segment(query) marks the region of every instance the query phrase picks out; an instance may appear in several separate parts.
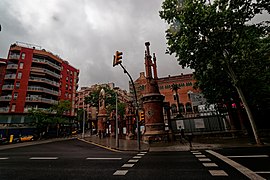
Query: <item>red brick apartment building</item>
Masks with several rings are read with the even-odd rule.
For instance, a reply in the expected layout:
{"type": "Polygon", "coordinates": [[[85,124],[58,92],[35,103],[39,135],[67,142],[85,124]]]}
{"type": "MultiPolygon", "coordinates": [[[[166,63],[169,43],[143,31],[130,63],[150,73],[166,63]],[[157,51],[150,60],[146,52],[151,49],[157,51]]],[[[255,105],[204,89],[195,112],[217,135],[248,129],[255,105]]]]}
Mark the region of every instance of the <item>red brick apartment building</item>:
{"type": "Polygon", "coordinates": [[[66,114],[70,116],[75,116],[75,107],[76,89],[78,88],[79,70],[72,66],[66,61],[48,51],[39,47],[28,44],[20,43],[15,43],[10,46],[8,56],[6,60],[1,59],[0,70],[1,70],[0,77],[0,87],[1,91],[0,102],[0,124],[22,124],[27,123],[27,114],[28,110],[34,108],[47,109],[58,102],[60,100],[69,100],[72,106],[71,110],[66,114]]]}

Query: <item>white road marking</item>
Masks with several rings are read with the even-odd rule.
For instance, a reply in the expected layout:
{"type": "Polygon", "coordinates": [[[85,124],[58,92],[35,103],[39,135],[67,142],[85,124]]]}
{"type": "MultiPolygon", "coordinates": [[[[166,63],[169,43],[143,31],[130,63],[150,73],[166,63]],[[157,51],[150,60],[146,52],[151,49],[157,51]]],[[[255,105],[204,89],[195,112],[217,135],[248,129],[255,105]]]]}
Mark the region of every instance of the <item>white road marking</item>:
{"type": "Polygon", "coordinates": [[[123,158],[86,158],[86,160],[120,160],[123,158]]]}
{"type": "Polygon", "coordinates": [[[200,158],[197,160],[204,162],[209,162],[212,161],[208,158],[200,158]]]}
{"type": "Polygon", "coordinates": [[[6,160],[10,158],[8,157],[4,157],[0,158],[0,160],[6,160]]]}
{"type": "Polygon", "coordinates": [[[249,178],[249,179],[254,180],[265,180],[265,179],[249,169],[244,166],[243,166],[240,164],[214,151],[210,150],[207,150],[205,151],[213,155],[222,160],[236,169],[249,178]]]}
{"type": "Polygon", "coordinates": [[[266,157],[270,157],[267,155],[244,155],[242,156],[226,156],[229,158],[253,158],[266,157]]]}
{"type": "Polygon", "coordinates": [[[225,171],[221,170],[209,170],[210,174],[213,176],[228,176],[228,175],[225,171]]]}
{"type": "Polygon", "coordinates": [[[127,174],[126,173],[129,171],[127,170],[117,170],[113,175],[123,176],[127,174]]]}
{"type": "Polygon", "coordinates": [[[28,159],[35,160],[56,160],[59,158],[57,157],[32,157],[28,159]]]}
{"type": "Polygon", "coordinates": [[[203,153],[200,152],[193,152],[194,155],[199,155],[203,153]]]}
{"type": "Polygon", "coordinates": [[[125,164],[121,167],[133,167],[135,165],[133,164],[125,164]]]}
{"type": "Polygon", "coordinates": [[[137,154],[137,156],[144,156],[146,154],[142,154],[141,153],[137,154]]]}
{"type": "Polygon", "coordinates": [[[270,171],[257,171],[254,173],[261,174],[270,174],[270,171]]]}
{"type": "Polygon", "coordinates": [[[195,157],[199,158],[203,158],[207,156],[203,155],[195,155],[195,157]]]}
{"type": "Polygon", "coordinates": [[[127,162],[129,162],[134,163],[139,161],[136,159],[132,159],[127,162]]]}
{"type": "Polygon", "coordinates": [[[148,152],[139,152],[145,154],[148,152]]]}
{"type": "Polygon", "coordinates": [[[206,167],[218,167],[218,165],[214,163],[201,163],[206,167]]]}
{"type": "Polygon", "coordinates": [[[135,156],[132,158],[139,159],[143,157],[140,156],[135,156]]]}

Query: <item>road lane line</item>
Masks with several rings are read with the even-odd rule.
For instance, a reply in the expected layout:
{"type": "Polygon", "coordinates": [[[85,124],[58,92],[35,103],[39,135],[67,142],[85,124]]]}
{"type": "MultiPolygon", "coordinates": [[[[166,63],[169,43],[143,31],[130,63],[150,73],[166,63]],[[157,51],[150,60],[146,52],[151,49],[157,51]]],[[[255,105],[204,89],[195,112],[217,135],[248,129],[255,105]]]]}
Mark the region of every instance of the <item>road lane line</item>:
{"type": "Polygon", "coordinates": [[[263,174],[270,174],[270,171],[257,171],[254,173],[263,174]]]}
{"type": "Polygon", "coordinates": [[[218,167],[218,165],[214,163],[201,163],[206,167],[218,167]]]}
{"type": "Polygon", "coordinates": [[[221,170],[209,170],[210,174],[213,176],[228,176],[228,175],[225,171],[221,170]]]}
{"type": "Polygon", "coordinates": [[[142,156],[136,156],[138,155],[134,156],[133,158],[138,159],[142,158],[142,156]]]}
{"type": "Polygon", "coordinates": [[[146,154],[142,154],[141,153],[137,154],[137,156],[144,156],[146,154]]]}
{"type": "Polygon", "coordinates": [[[213,155],[222,160],[236,169],[249,178],[249,179],[254,180],[265,180],[265,179],[249,169],[244,166],[243,166],[240,164],[214,151],[210,150],[207,150],[205,151],[213,155]]]}
{"type": "Polygon", "coordinates": [[[267,155],[245,155],[241,156],[227,156],[225,157],[232,158],[257,158],[262,157],[262,158],[266,157],[270,157],[267,155]]]}
{"type": "Polygon", "coordinates": [[[145,154],[148,152],[139,152],[145,154]]]}
{"type": "Polygon", "coordinates": [[[195,157],[200,158],[205,158],[207,156],[203,155],[195,155],[195,157]]]}
{"type": "Polygon", "coordinates": [[[28,159],[32,160],[56,160],[59,158],[57,157],[32,157],[28,159]]]}
{"type": "Polygon", "coordinates": [[[123,176],[127,174],[126,173],[129,171],[127,170],[117,170],[113,175],[119,176],[123,176]]]}
{"type": "Polygon", "coordinates": [[[140,161],[137,159],[132,159],[128,161],[130,163],[134,163],[140,161]]]}
{"type": "Polygon", "coordinates": [[[204,162],[209,162],[212,161],[208,158],[198,158],[199,161],[204,162]]]}
{"type": "Polygon", "coordinates": [[[4,157],[0,158],[0,160],[6,160],[10,158],[8,157],[4,157]]]}
{"type": "Polygon", "coordinates": [[[129,167],[130,168],[134,166],[134,164],[125,164],[121,167],[129,167]]]}
{"type": "Polygon", "coordinates": [[[115,149],[113,149],[109,147],[105,146],[92,142],[82,139],[77,139],[83,142],[97,146],[111,151],[116,152],[123,152],[115,149]]]}
{"type": "Polygon", "coordinates": [[[123,158],[86,158],[86,160],[120,160],[123,158]]]}

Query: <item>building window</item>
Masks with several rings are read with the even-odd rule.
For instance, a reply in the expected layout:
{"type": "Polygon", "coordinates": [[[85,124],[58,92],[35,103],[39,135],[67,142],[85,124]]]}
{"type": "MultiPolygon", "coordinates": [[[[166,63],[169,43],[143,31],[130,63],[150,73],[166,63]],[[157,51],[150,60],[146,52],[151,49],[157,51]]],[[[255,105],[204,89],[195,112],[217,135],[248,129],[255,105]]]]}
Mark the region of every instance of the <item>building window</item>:
{"type": "Polygon", "coordinates": [[[21,57],[22,60],[25,59],[25,53],[23,53],[22,52],[21,57]]]}
{"type": "Polygon", "coordinates": [[[23,69],[24,62],[23,64],[21,61],[20,65],[20,69],[23,69]]]}
{"type": "Polygon", "coordinates": [[[11,112],[15,112],[16,105],[14,104],[13,103],[11,110],[11,112]]]}
{"type": "Polygon", "coordinates": [[[179,108],[181,113],[185,113],[185,109],[183,104],[181,102],[179,106],[181,107],[179,108]]]}
{"type": "Polygon", "coordinates": [[[19,89],[20,85],[20,82],[16,82],[16,89],[19,89]]]}
{"type": "Polygon", "coordinates": [[[16,100],[18,96],[18,93],[14,93],[13,98],[13,100],[16,100]]]}
{"type": "Polygon", "coordinates": [[[192,112],[192,108],[191,103],[186,103],[186,111],[188,112],[192,112]]]}
{"type": "Polygon", "coordinates": [[[177,107],[174,103],[173,105],[172,103],[171,108],[173,114],[177,113],[177,107]]]}
{"type": "Polygon", "coordinates": [[[20,71],[17,76],[17,79],[21,79],[22,77],[22,73],[20,71]]]}
{"type": "Polygon", "coordinates": [[[66,82],[68,82],[68,77],[66,77],[66,82]]]}

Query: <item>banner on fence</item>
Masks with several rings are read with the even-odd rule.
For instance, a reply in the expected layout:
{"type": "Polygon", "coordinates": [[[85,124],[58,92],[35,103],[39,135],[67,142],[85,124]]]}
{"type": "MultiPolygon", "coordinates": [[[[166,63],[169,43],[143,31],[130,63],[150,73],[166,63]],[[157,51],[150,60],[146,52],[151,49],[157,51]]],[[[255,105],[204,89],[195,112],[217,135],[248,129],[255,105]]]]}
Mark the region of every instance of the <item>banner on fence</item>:
{"type": "Polygon", "coordinates": [[[195,127],[195,128],[199,129],[200,128],[205,128],[204,121],[203,119],[194,119],[195,127]]]}
{"type": "Polygon", "coordinates": [[[180,126],[184,129],[185,129],[184,125],[184,121],[182,120],[176,120],[176,125],[178,130],[180,130],[180,126]]]}

